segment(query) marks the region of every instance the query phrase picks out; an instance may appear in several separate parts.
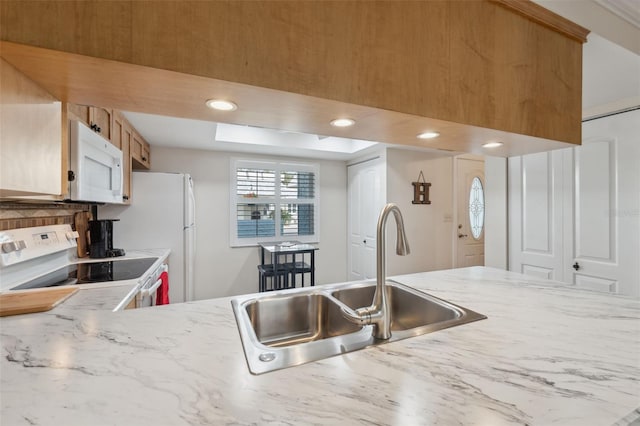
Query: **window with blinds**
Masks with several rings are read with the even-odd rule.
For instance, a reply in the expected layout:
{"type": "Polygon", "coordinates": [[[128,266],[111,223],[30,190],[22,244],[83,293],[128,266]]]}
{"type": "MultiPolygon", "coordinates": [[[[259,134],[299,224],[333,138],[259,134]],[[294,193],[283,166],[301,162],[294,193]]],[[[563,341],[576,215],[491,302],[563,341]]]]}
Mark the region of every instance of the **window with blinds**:
{"type": "Polygon", "coordinates": [[[232,160],[231,241],[232,246],[254,245],[259,242],[293,240],[307,242],[317,242],[318,193],[317,189],[318,175],[318,166],[311,164],[297,164],[274,162],[262,162],[239,160],[232,160]]]}

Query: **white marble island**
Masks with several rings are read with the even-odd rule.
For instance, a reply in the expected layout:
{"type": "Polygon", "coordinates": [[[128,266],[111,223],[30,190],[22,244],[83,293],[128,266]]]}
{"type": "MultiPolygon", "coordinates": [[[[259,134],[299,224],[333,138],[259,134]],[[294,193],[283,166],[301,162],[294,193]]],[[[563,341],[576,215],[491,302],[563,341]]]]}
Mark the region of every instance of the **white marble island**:
{"type": "Polygon", "coordinates": [[[61,306],[47,313],[0,318],[0,332],[3,356],[0,362],[0,425],[101,425],[111,424],[152,425],[209,424],[369,424],[415,425],[420,424],[477,424],[594,425],[629,424],[640,404],[640,301],[564,288],[516,274],[485,267],[400,276],[396,280],[488,316],[488,319],[299,366],[256,376],[249,374],[229,299],[218,299],[114,313],[61,306]]]}

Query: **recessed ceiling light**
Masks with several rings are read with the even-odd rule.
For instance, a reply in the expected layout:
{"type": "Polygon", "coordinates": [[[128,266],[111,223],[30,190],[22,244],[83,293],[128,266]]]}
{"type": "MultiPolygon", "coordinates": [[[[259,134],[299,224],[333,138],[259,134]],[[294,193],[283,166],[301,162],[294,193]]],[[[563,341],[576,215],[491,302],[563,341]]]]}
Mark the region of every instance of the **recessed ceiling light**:
{"type": "Polygon", "coordinates": [[[496,148],[501,146],[504,144],[501,142],[489,142],[482,145],[483,148],[496,148]]]}
{"type": "Polygon", "coordinates": [[[233,111],[237,109],[237,105],[233,102],[225,100],[215,99],[206,100],[206,104],[209,108],[221,111],[233,111]]]}
{"type": "Polygon", "coordinates": [[[429,132],[420,133],[422,134],[417,135],[417,138],[422,139],[431,139],[440,136],[440,133],[431,131],[427,131],[429,132]]]}
{"type": "Polygon", "coordinates": [[[339,118],[331,121],[330,124],[335,127],[349,127],[355,124],[355,120],[348,118],[339,118]]]}

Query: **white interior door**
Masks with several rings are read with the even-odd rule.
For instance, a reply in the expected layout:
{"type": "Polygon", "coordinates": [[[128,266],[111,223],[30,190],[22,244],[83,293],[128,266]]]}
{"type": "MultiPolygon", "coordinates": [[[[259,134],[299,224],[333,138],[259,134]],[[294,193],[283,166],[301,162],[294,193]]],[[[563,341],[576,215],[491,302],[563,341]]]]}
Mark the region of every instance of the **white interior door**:
{"type": "Polygon", "coordinates": [[[571,208],[565,204],[566,190],[563,174],[567,164],[571,165],[571,147],[567,150],[559,150],[509,158],[508,192],[509,230],[509,262],[510,270],[546,279],[563,280],[565,265],[563,258],[563,220],[564,208],[571,208]]]}
{"type": "Polygon", "coordinates": [[[509,269],[527,274],[566,282],[585,289],[636,296],[640,295],[640,175],[640,111],[636,110],[590,121],[583,124],[583,144],[579,147],[509,158],[509,269]]]}
{"type": "Polygon", "coordinates": [[[565,265],[565,281],[586,289],[640,296],[640,168],[640,111],[636,110],[590,121],[583,124],[583,145],[574,149],[575,161],[575,219],[573,225],[574,235],[573,242],[566,245],[568,261],[565,265]]]}
{"type": "Polygon", "coordinates": [[[485,204],[484,189],[485,185],[484,170],[484,161],[479,159],[456,158],[456,196],[457,204],[456,211],[457,219],[456,267],[480,266],[484,265],[484,210],[485,204]]]}
{"type": "Polygon", "coordinates": [[[348,167],[348,207],[349,251],[348,255],[349,275],[349,280],[362,280],[376,278],[376,226],[379,213],[385,201],[384,187],[384,163],[380,158],[348,167]]]}

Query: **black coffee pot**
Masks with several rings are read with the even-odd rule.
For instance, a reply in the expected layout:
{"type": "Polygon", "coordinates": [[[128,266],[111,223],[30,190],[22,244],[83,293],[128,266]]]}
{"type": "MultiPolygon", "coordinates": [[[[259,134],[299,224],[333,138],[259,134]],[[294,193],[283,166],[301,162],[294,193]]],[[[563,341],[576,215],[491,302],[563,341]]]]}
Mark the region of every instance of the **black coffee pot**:
{"type": "Polygon", "coordinates": [[[113,249],[113,222],[120,220],[118,219],[89,220],[89,239],[90,237],[89,253],[91,258],[101,258],[123,256],[125,253],[123,249],[113,249]]]}

